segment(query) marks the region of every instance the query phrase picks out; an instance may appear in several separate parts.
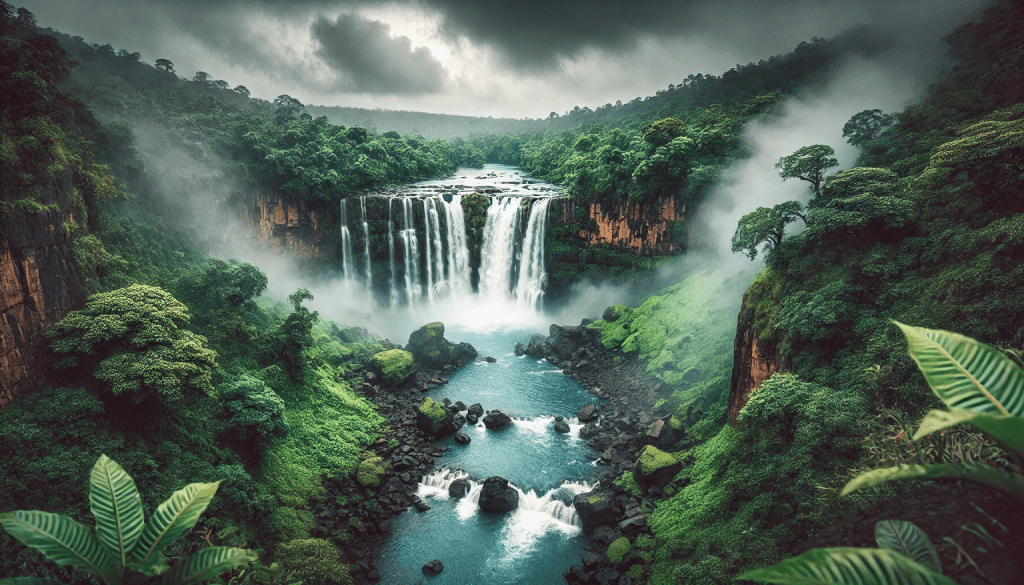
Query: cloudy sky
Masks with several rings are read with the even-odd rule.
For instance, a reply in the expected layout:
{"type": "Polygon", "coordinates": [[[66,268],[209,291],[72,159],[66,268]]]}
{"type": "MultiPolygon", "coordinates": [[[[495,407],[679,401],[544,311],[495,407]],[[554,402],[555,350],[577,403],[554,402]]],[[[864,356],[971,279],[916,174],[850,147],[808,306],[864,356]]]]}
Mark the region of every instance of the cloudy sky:
{"type": "Polygon", "coordinates": [[[834,36],[855,23],[878,27],[909,47],[931,49],[945,32],[970,18],[986,0],[404,0],[396,2],[331,0],[7,0],[32,11],[40,24],[98,43],[140,52],[146,62],[170,58],[179,74],[190,77],[199,69],[235,85],[246,85],[255,96],[270,99],[285,92],[308,104],[411,110],[499,117],[544,117],[551,111],[563,112],[576,106],[592,107],[651,94],[694,73],[720,74],[732,67],[790,51],[803,39],[834,36]]]}

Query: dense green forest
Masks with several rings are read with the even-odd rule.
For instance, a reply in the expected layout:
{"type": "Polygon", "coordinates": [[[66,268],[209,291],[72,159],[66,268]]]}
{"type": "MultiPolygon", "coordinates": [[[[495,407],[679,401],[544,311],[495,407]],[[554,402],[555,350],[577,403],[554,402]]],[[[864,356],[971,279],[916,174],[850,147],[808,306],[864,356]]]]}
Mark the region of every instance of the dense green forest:
{"type": "MultiPolygon", "coordinates": [[[[364,340],[304,307],[313,295],[301,288],[282,303],[266,299],[267,276],[248,263],[207,257],[196,234],[175,221],[177,205],[134,143],[134,132],[153,123],[169,143],[215,165],[229,182],[303,201],[333,204],[347,196],[491,162],[518,165],[584,203],[645,202],[667,197],[697,209],[726,168],[744,157],[743,125],[775,115],[781,101],[819,86],[842,55],[872,55],[885,45],[863,30],[801,44],[794,52],[714,76],[691,76],[651,98],[552,115],[531,132],[439,140],[332,124],[286,94],[268,103],[202,74],[180,79],[167,59],[152,68],[130,52],[37,28],[31,13],[0,4],[0,217],[59,211],[85,285],[86,303],[46,331],[55,366],[44,387],[0,411],[0,511],[39,509],[88,521],[90,470],[101,452],[131,471],[147,516],[188,482],[223,482],[197,528],[165,551],[171,561],[213,545],[255,549],[265,570],[245,573],[236,583],[351,583],[338,551],[359,534],[359,523],[327,524],[333,514],[378,506],[379,490],[368,485],[359,500],[339,502],[325,487],[332,478],[351,475],[388,430],[387,421],[361,391],[368,357],[393,346],[371,335],[364,340]]],[[[647,493],[628,471],[616,480],[628,493],[644,496],[652,533],[633,537],[621,566],[632,584],[722,583],[805,550],[809,538],[848,515],[914,489],[895,483],[843,499],[837,493],[855,473],[893,462],[987,464],[1019,477],[1021,460],[965,426],[930,443],[907,441],[927,410],[938,404],[890,320],[965,334],[1013,353],[1024,344],[1024,207],[1023,9],[1005,0],[947,38],[957,64],[918,102],[893,115],[866,109],[843,130],[860,152],[856,167],[831,174],[830,147],[812,144],[779,163],[783,177],[806,178],[806,163],[815,167],[811,201],[759,209],[740,220],[733,248],[766,264],[743,298],[758,342],[773,348],[783,369],[758,387],[735,421],[729,420],[737,302],[746,283],[705,269],[652,295],[636,308],[618,307],[588,326],[619,363],[635,365],[664,395],[656,410],[684,436],[669,451],[684,466],[660,495],[647,493]]],[[[549,231],[547,264],[556,290],[586,276],[649,276],[662,261],[574,240],[587,218],[549,231]]],[[[87,583],[0,531],[0,573],[87,583]]],[[[981,528],[949,527],[949,539],[1017,538],[1019,515],[1009,512],[981,528]]],[[[982,568],[1000,551],[982,551],[948,571],[961,583],[996,582],[982,568]]],[[[943,559],[960,558],[952,545],[942,550],[943,559]]]]}

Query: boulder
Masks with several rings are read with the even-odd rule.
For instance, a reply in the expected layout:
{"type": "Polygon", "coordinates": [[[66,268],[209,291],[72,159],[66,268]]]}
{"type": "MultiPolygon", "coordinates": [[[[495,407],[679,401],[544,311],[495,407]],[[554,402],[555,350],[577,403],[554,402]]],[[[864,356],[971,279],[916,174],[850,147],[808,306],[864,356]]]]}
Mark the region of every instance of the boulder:
{"type": "Polygon", "coordinates": [[[426,576],[431,577],[435,576],[439,574],[443,571],[443,565],[440,560],[435,559],[429,562],[422,567],[422,571],[426,576]]]}
{"type": "Polygon", "coordinates": [[[436,437],[446,436],[454,433],[458,430],[454,423],[454,415],[440,403],[436,402],[432,398],[427,397],[420,406],[417,411],[416,420],[417,427],[429,434],[436,437]]]}
{"type": "Polygon", "coordinates": [[[589,404],[580,408],[577,414],[577,418],[582,424],[596,420],[599,416],[597,405],[593,404],[589,404]]]}
{"type": "Polygon", "coordinates": [[[480,509],[486,512],[497,513],[505,513],[517,509],[519,502],[519,495],[518,490],[508,484],[508,480],[497,476],[493,476],[484,480],[480,494],[479,505],[480,509]]]}
{"type": "Polygon", "coordinates": [[[596,526],[614,524],[618,514],[615,493],[609,490],[598,489],[590,492],[576,495],[573,499],[573,504],[585,529],[589,529],[596,526]]]}
{"type": "Polygon", "coordinates": [[[468,495],[472,483],[467,479],[455,479],[450,485],[448,489],[450,498],[458,499],[468,495]]]}
{"type": "Polygon", "coordinates": [[[632,310],[624,305],[612,305],[605,309],[602,315],[603,320],[610,323],[616,321],[623,316],[632,310]]]}
{"type": "Polygon", "coordinates": [[[486,428],[492,430],[504,427],[512,423],[511,418],[507,415],[498,410],[493,410],[482,418],[483,422],[486,428]]]}
{"type": "Polygon", "coordinates": [[[546,338],[540,335],[533,335],[525,349],[525,354],[536,359],[539,359],[545,356],[546,352],[546,338]]]}
{"type": "Polygon", "coordinates": [[[526,354],[526,346],[521,343],[517,343],[514,347],[514,354],[517,356],[522,356],[526,354]]]}
{"type": "Polygon", "coordinates": [[[356,472],[356,481],[361,485],[365,487],[376,487],[380,485],[384,482],[386,476],[392,469],[391,463],[382,459],[381,457],[371,457],[361,462],[356,472]]]}
{"type": "Polygon", "coordinates": [[[411,380],[418,369],[411,353],[400,349],[392,349],[375,354],[370,359],[370,365],[386,385],[394,387],[400,386],[411,380]]]}
{"type": "Polygon", "coordinates": [[[472,413],[468,413],[465,418],[467,423],[471,425],[475,425],[478,423],[479,419],[478,415],[472,413]]]}
{"type": "Polygon", "coordinates": [[[471,443],[471,439],[466,433],[459,432],[454,435],[454,441],[458,444],[463,445],[467,445],[471,443]]]}
{"type": "Polygon", "coordinates": [[[484,409],[480,403],[476,403],[469,406],[466,413],[476,415],[478,418],[484,414],[484,409]]]}
{"type": "Polygon", "coordinates": [[[431,369],[442,369],[450,365],[462,366],[476,358],[477,353],[474,347],[467,343],[454,344],[444,338],[445,326],[440,322],[435,322],[426,325],[415,331],[410,336],[406,350],[412,354],[416,363],[431,369]]]}
{"type": "Polygon", "coordinates": [[[563,420],[557,420],[554,424],[554,430],[558,433],[564,434],[569,433],[571,429],[567,422],[563,420]]]}
{"type": "Polygon", "coordinates": [[[648,445],[641,451],[633,469],[633,476],[637,483],[647,489],[665,487],[682,468],[682,463],[669,454],[652,445],[648,445]]]}

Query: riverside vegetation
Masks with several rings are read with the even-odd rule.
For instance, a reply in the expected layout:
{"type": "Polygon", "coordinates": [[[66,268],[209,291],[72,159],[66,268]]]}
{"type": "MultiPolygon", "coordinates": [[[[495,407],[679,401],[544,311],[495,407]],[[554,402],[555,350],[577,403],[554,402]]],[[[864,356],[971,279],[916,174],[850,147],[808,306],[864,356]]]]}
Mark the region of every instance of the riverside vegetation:
{"type": "MultiPolygon", "coordinates": [[[[286,305],[261,299],[268,277],[249,264],[207,257],[194,235],[172,221],[178,210],[133,143],[133,128],[156,123],[168,141],[207,161],[226,161],[222,175],[251,188],[269,188],[296,200],[335,202],[343,195],[448,173],[458,166],[505,161],[556,183],[580,201],[669,197],[698,206],[724,168],[742,156],[741,128],[748,120],[772,115],[782,98],[807,89],[843,51],[872,51],[870,40],[853,36],[804,44],[795,53],[712,78],[695,77],[652,98],[548,119],[545,131],[444,142],[338,126],[303,115],[302,104],[286,95],[270,105],[204,78],[178,79],[169,62],[150,68],[128,52],[37,29],[29,13],[0,2],[0,191],[3,217],[59,211],[90,298],[48,332],[57,366],[46,387],[17,399],[0,414],[0,511],[43,509],[83,521],[90,510],[89,473],[101,453],[120,463],[144,495],[139,517],[155,517],[150,502],[168,499],[185,483],[222,484],[196,528],[164,551],[175,568],[218,547],[257,550],[260,559],[231,577],[237,582],[346,583],[352,578],[341,554],[353,531],[323,528],[329,498],[324,479],[355,475],[363,461],[376,462],[367,447],[388,431],[384,419],[359,391],[364,363],[392,346],[325,322],[303,305],[312,295],[299,289],[286,305]],[[73,176],[71,196],[62,204],[45,187],[59,176],[73,176]]],[[[1019,484],[1020,447],[977,414],[923,414],[937,403],[927,365],[922,379],[892,319],[1009,348],[1024,344],[1024,222],[1021,200],[1024,10],[1003,1],[947,38],[959,63],[918,102],[895,114],[864,110],[844,130],[861,152],[857,167],[832,174],[827,145],[810,145],[779,163],[783,176],[808,179],[813,196],[805,207],[795,201],[743,217],[733,242],[737,251],[764,258],[766,267],[747,290],[743,306],[754,310],[753,335],[776,349],[784,368],[755,390],[734,424],[727,424],[737,306],[716,299],[735,298],[745,283],[700,272],[633,307],[617,307],[589,326],[623,364],[636,364],[661,387],[658,412],[683,435],[668,453],[683,466],[658,498],[649,498],[651,533],[614,541],[606,557],[634,583],[724,583],[737,577],[771,580],[788,568],[826,567],[868,552],[810,553],[765,569],[804,550],[808,538],[859,508],[908,495],[909,484],[880,484],[841,499],[840,489],[859,472],[893,463],[951,466],[985,464],[1019,484]],[[806,229],[788,236],[785,225],[795,222],[806,229]],[[945,434],[926,438],[941,418],[945,434]]],[[[982,524],[925,531],[936,551],[904,523],[883,525],[916,541],[910,553],[959,583],[1012,582],[1014,568],[1000,572],[993,558],[1020,542],[1020,512],[1012,510],[982,524]]],[[[556,279],[631,273],[656,261],[578,242],[578,224],[550,229],[547,261],[556,279]]],[[[52,563],[0,532],[0,573],[77,583],[88,579],[52,563]]],[[[617,483],[638,495],[645,490],[626,472],[617,483]]],[[[375,498],[331,506],[375,507],[375,498]]],[[[874,582],[901,582],[887,574],[874,582]]]]}

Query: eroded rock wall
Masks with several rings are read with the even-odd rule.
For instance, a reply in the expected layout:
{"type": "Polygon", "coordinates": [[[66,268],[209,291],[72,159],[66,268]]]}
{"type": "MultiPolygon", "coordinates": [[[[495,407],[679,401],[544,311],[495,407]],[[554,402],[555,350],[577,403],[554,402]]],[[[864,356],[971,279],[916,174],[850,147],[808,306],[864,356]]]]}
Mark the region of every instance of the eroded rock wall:
{"type": "MultiPolygon", "coordinates": [[[[21,395],[30,392],[44,382],[54,355],[43,336],[44,330],[70,312],[84,306],[85,294],[84,278],[71,253],[70,240],[65,228],[65,222],[72,222],[76,219],[66,211],[26,212],[0,217],[0,351],[0,409],[21,395]]],[[[57,172],[43,188],[43,201],[56,201],[62,210],[69,208],[68,199],[74,188],[72,172],[57,172]]]]}
{"type": "Polygon", "coordinates": [[[329,214],[324,209],[305,201],[292,201],[286,200],[273,193],[262,193],[250,201],[245,210],[247,220],[254,230],[257,239],[272,249],[287,252],[299,258],[312,259],[325,259],[335,256],[332,246],[327,243],[327,226],[330,222],[329,214]]]}
{"type": "Polygon", "coordinates": [[[675,232],[680,224],[685,221],[685,206],[678,203],[674,196],[665,196],[649,201],[617,200],[611,203],[601,203],[597,202],[581,203],[574,200],[564,200],[561,219],[564,224],[579,222],[584,226],[578,235],[590,244],[609,244],[615,247],[630,250],[640,254],[668,254],[678,251],[679,242],[675,232]],[[585,212],[587,220],[582,220],[581,208],[585,212]]]}
{"type": "Polygon", "coordinates": [[[749,302],[750,291],[745,294],[738,320],[737,332],[734,345],[734,360],[729,401],[729,410],[730,424],[735,425],[737,416],[748,401],[753,391],[776,372],[787,370],[787,365],[780,355],[778,344],[772,341],[761,340],[755,335],[754,324],[757,315],[754,307],[749,302]]]}

